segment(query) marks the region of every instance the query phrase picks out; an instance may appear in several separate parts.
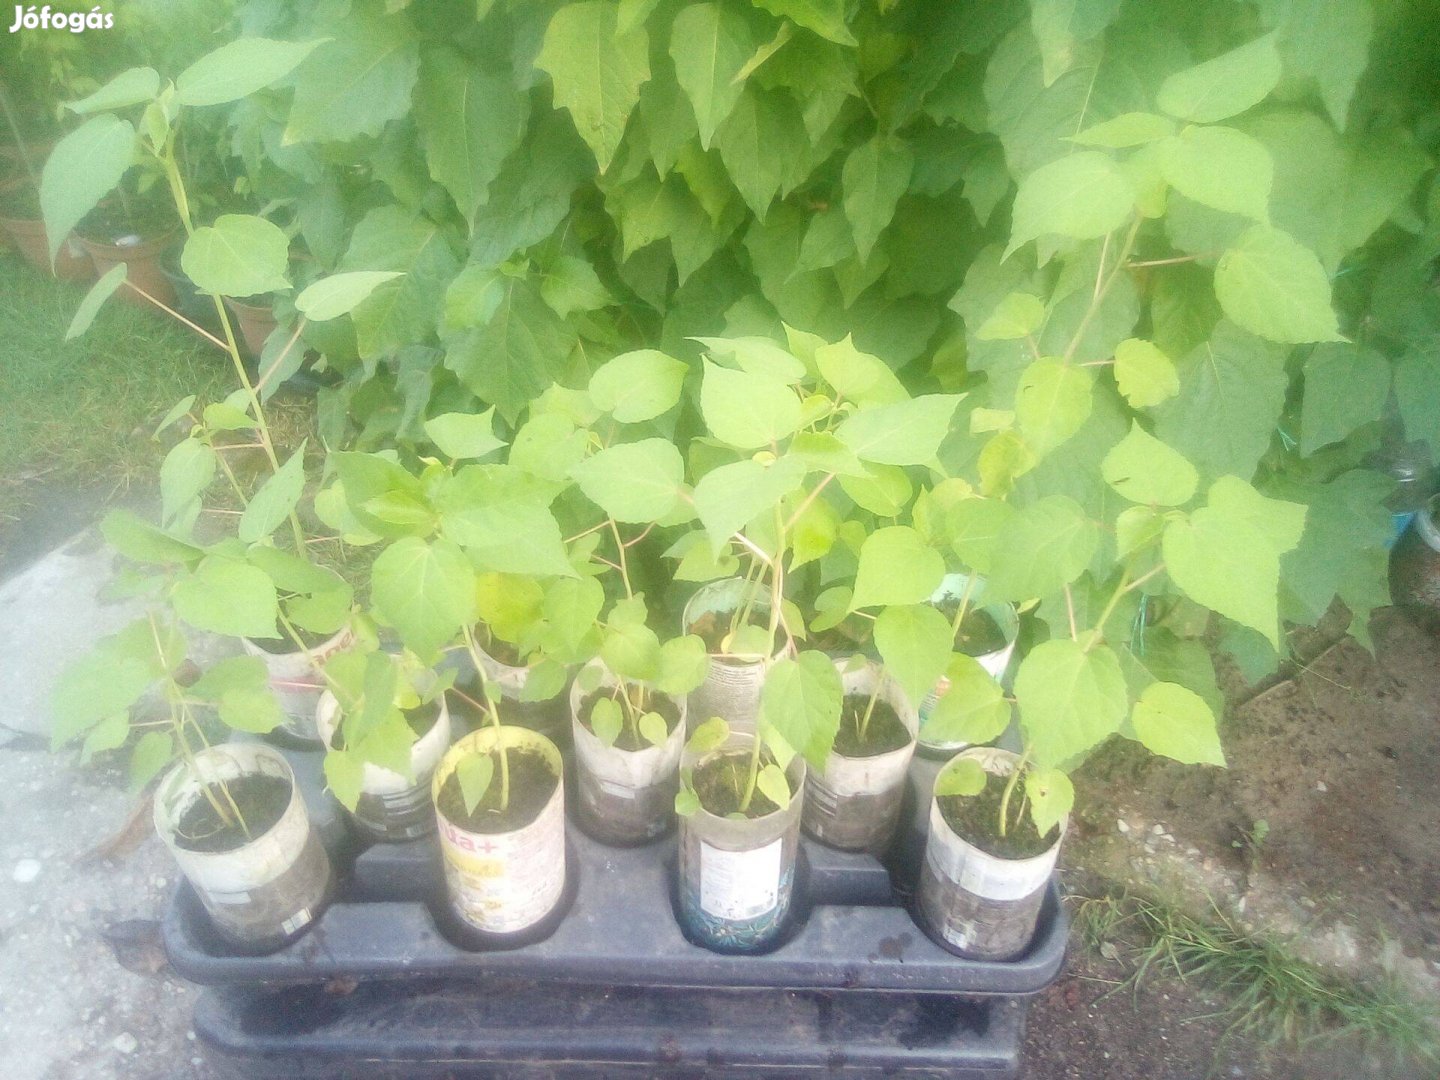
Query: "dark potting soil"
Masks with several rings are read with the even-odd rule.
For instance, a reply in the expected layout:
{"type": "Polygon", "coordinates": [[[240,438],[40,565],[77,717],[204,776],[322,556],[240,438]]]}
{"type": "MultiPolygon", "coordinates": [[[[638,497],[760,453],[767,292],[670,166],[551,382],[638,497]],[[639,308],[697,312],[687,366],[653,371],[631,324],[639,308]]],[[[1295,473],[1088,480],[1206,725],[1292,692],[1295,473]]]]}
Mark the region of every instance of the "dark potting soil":
{"type": "MultiPolygon", "coordinates": [[[[969,656],[976,657],[985,655],[1005,648],[1007,641],[1004,632],[994,617],[985,611],[976,609],[967,613],[954,640],[955,648],[969,656]]],[[[959,609],[959,599],[948,598],[938,606],[942,613],[952,622],[959,609]]]]}
{"type": "Polygon", "coordinates": [[[910,733],[892,707],[882,700],[876,700],[867,725],[863,743],[859,734],[859,725],[870,702],[869,694],[849,694],[844,697],[840,723],[833,749],[841,755],[852,758],[875,756],[904,748],[910,741],[910,733]]]}
{"type": "Polygon", "coordinates": [[[211,853],[234,850],[263,835],[280,820],[291,800],[291,784],[284,778],[262,774],[246,774],[225,783],[209,785],[209,794],[233,816],[231,800],[244,823],[222,819],[205,795],[196,798],[181,816],[176,829],[175,844],[184,850],[211,853]]]}
{"type": "MultiPolygon", "coordinates": [[[[665,722],[667,732],[673,732],[679,721],[679,710],[675,703],[667,696],[651,691],[646,696],[645,711],[652,711],[661,715],[665,722]]],[[[652,745],[627,722],[623,726],[614,746],[624,751],[638,751],[652,745]]],[[[613,696],[602,688],[581,699],[580,718],[583,726],[594,732],[589,721],[594,705],[600,698],[613,696]]]]}
{"type": "Polygon", "coordinates": [[[173,208],[157,198],[129,196],[127,205],[117,198],[106,199],[82,220],[76,231],[84,238],[96,243],[113,244],[122,238],[138,236],[144,241],[152,240],[177,227],[179,223],[173,208]]]}
{"type": "Polygon", "coordinates": [[[501,664],[510,667],[525,667],[524,660],[514,644],[497,637],[485,625],[479,624],[477,637],[481,642],[485,653],[501,664]]]}
{"type": "Polygon", "coordinates": [[[452,772],[443,785],[437,800],[437,807],[445,817],[456,825],[471,832],[493,834],[513,831],[534,822],[548,802],[557,784],[557,777],[544,757],[537,752],[523,749],[510,749],[507,754],[509,775],[509,800],[504,810],[499,809],[502,790],[500,757],[492,752],[494,772],[490,786],[472,814],[467,810],[458,777],[452,772]]]}
{"type": "MultiPolygon", "coordinates": [[[[723,817],[739,811],[748,779],[750,756],[748,751],[739,750],[718,755],[695,769],[692,778],[692,785],[704,809],[712,814],[723,817]]],[[[745,816],[750,819],[764,817],[780,808],[756,787],[745,816]]],[[[767,753],[762,752],[761,768],[771,759],[767,753]]]]}
{"type": "MultiPolygon", "coordinates": [[[[725,652],[724,643],[731,630],[731,623],[733,612],[705,612],[690,624],[689,632],[701,637],[705,644],[707,653],[714,655],[725,652]]],[[[769,624],[767,619],[759,613],[752,611],[747,624],[767,629],[769,624]]]]}
{"type": "Polygon", "coordinates": [[[1054,829],[1044,838],[1040,837],[1024,803],[1023,779],[1012,796],[1009,807],[1010,822],[1005,837],[1000,837],[998,829],[1000,807],[1008,777],[990,776],[984,790],[976,796],[941,796],[938,802],[943,818],[955,833],[988,854],[999,858],[1022,859],[1041,854],[1055,841],[1054,829]]]}

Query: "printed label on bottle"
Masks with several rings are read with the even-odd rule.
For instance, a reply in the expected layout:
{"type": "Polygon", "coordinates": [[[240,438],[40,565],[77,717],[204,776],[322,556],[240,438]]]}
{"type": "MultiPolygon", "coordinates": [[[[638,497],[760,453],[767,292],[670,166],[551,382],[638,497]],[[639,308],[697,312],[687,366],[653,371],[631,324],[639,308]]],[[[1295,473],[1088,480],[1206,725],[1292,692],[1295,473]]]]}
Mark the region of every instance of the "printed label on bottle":
{"type": "Polygon", "coordinates": [[[563,799],[557,795],[533,823],[513,833],[492,835],[469,833],[440,818],[440,827],[447,875],[458,912],[473,925],[488,932],[505,933],[523,930],[544,918],[554,907],[563,891],[565,868],[563,799]]]}
{"type": "Polygon", "coordinates": [[[712,917],[729,920],[744,920],[757,917],[773,910],[778,905],[783,847],[783,838],[778,838],[761,848],[745,851],[727,851],[701,842],[701,908],[712,917]]]}

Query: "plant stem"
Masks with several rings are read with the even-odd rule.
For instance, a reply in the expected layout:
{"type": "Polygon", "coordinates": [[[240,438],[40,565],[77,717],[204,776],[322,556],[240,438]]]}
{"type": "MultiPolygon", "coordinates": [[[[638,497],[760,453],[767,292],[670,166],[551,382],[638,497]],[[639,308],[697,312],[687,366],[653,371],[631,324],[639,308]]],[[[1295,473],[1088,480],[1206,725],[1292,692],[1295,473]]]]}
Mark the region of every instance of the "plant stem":
{"type": "Polygon", "coordinates": [[[757,786],[761,745],[757,721],[757,729],[752,738],[752,750],[749,763],[748,775],[746,787],[738,808],[741,813],[748,813],[757,786]]]}
{"type": "Polygon", "coordinates": [[[964,618],[968,612],[976,578],[975,574],[971,573],[966,575],[966,581],[962,591],[961,599],[951,626],[952,647],[960,633],[964,618]]]}
{"type": "Polygon", "coordinates": [[[862,746],[865,742],[868,730],[868,726],[883,685],[884,672],[883,668],[875,673],[874,687],[868,701],[867,706],[857,726],[858,741],[862,746]]]}
{"type": "Polygon", "coordinates": [[[633,598],[634,594],[628,572],[628,565],[626,553],[626,545],[622,539],[617,524],[613,518],[607,517],[607,522],[614,538],[619,560],[618,565],[627,598],[633,598]]]}
{"type": "Polygon", "coordinates": [[[1011,798],[1026,765],[1030,751],[1027,747],[1013,767],[1002,797],[999,813],[999,834],[1001,838],[1006,838],[1008,830],[1008,811],[1011,798]]]}
{"type": "Polygon", "coordinates": [[[1104,256],[1108,249],[1108,233],[1102,251],[1102,259],[1097,276],[1097,287],[1092,296],[1092,302],[1088,307],[1062,357],[1062,363],[1067,364],[1072,360],[1092,320],[1099,309],[1120,271],[1124,269],[1129,254],[1132,249],[1143,219],[1137,215],[1127,235],[1113,269],[1100,285],[1100,278],[1104,271],[1104,256]]]}
{"type": "Polygon", "coordinates": [[[510,785],[508,762],[508,753],[501,739],[502,724],[495,704],[489,693],[484,674],[484,666],[480,658],[479,649],[470,627],[466,626],[463,630],[466,646],[477,673],[481,679],[486,711],[496,732],[496,741],[495,750],[499,757],[501,777],[501,796],[499,808],[502,812],[508,808],[510,785]]]}

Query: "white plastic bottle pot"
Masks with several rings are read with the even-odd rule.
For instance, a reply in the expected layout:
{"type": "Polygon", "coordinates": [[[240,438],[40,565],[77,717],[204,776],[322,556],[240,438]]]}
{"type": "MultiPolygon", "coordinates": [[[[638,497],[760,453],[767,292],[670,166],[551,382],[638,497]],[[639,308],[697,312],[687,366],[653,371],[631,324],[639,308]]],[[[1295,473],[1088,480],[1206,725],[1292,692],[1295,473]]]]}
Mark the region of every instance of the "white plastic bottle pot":
{"type": "MultiPolygon", "coordinates": [[[[367,762],[362,768],[361,793],[354,811],[347,811],[361,833],[382,842],[401,842],[429,835],[436,830],[434,807],[430,792],[431,778],[451,739],[451,722],[447,704],[443,693],[438,700],[438,715],[429,730],[417,738],[411,748],[411,777],[367,762]]],[[[332,747],[341,719],[338,700],[327,690],[322,693],[317,709],[316,724],[323,743],[332,747]]]]}
{"type": "Polygon", "coordinates": [[[354,639],[348,626],[307,652],[301,651],[274,653],[245,638],[240,639],[246,654],[261,658],[267,669],[271,688],[280,704],[284,717],[280,730],[297,739],[313,744],[322,741],[315,726],[316,710],[325,683],[319,670],[329,658],[350,646],[354,639]]]}
{"type": "MultiPolygon", "coordinates": [[[[570,728],[565,704],[560,696],[540,702],[524,702],[522,696],[532,668],[507,664],[495,658],[482,647],[477,649],[478,658],[486,679],[498,687],[502,701],[512,703],[509,709],[502,708],[507,724],[529,728],[545,736],[564,752],[568,752],[570,728]]],[[[478,680],[474,687],[477,701],[481,695],[478,680]]],[[[479,721],[483,724],[489,722],[482,716],[479,721]]]]}
{"type": "MultiPolygon", "coordinates": [[[[711,655],[706,680],[688,696],[688,715],[692,724],[697,725],[715,716],[725,719],[733,731],[752,732],[756,729],[761,691],[768,671],[780,654],[778,650],[773,657],[748,660],[711,655]]],[[[744,601],[748,582],[738,577],[709,582],[701,586],[685,605],[682,615],[682,632],[692,634],[695,623],[708,613],[729,618],[744,601]]],[[[760,587],[753,599],[752,610],[758,616],[768,619],[770,611],[769,592],[760,587]]]]}
{"type": "Polygon", "coordinates": [[[807,771],[803,819],[804,830],[822,843],[847,851],[879,851],[887,846],[897,825],[905,788],[907,770],[913,755],[919,721],[917,711],[898,684],[873,661],[854,671],[846,671],[847,661],[835,661],[841,676],[845,696],[858,695],[868,701],[879,682],[878,702],[889,705],[909,733],[905,746],[872,756],[848,757],[832,750],[823,772],[807,771]]]}
{"type": "MultiPolygon", "coordinates": [[[[983,603],[984,579],[978,576],[970,600],[971,609],[987,613],[994,619],[1004,635],[1006,643],[1004,647],[975,657],[982,668],[998,682],[1003,679],[1014,651],[1019,629],[1019,618],[1012,604],[1006,603],[983,603]]],[[[965,748],[968,743],[942,741],[927,739],[923,734],[923,727],[939,699],[949,688],[949,679],[943,676],[937,682],[935,688],[920,704],[919,715],[922,731],[918,744],[921,750],[936,755],[947,756],[965,748]]],[[[949,600],[961,600],[969,576],[962,573],[947,574],[930,600],[930,604],[939,606],[949,600]]]]}
{"type": "MultiPolygon", "coordinates": [[[[959,835],[947,823],[932,792],[927,841],[921,867],[918,893],[920,916],[931,936],[949,950],[967,958],[986,960],[1010,960],[1022,954],[1032,941],[1047,887],[1069,819],[1062,820],[1050,848],[1029,858],[1007,859],[989,854],[959,835]]],[[[1016,754],[996,748],[975,748],[961,753],[937,773],[937,783],[962,759],[976,760],[992,776],[1010,776],[1017,762],[1016,754]]]]}
{"type": "MultiPolygon", "coordinates": [[[[680,819],[679,900],[681,926],[692,941],[721,953],[757,953],[774,943],[783,932],[791,904],[804,794],[805,760],[796,754],[785,774],[794,795],[787,806],[763,817],[740,820],[714,814],[702,808],[680,819]]],[[[703,756],[694,764],[697,772],[718,756],[739,754],[748,760],[755,736],[735,731],[722,747],[703,756]]]]}
{"type": "Polygon", "coordinates": [[[305,930],[324,909],[332,890],[332,868],[327,854],[311,824],[289,764],[278,751],[260,742],[224,744],[200,751],[190,763],[177,764],[159,785],[154,803],[155,828],[200,899],[220,935],[245,951],[268,951],[279,947],[305,930]],[[214,852],[192,850],[182,843],[181,827],[191,809],[206,798],[204,788],[259,775],[282,779],[289,791],[289,802],[276,822],[238,847],[214,852]]]}
{"type": "MultiPolygon", "coordinates": [[[[535,818],[506,832],[474,832],[451,820],[436,806],[447,893],[451,909],[463,924],[484,934],[519,934],[541,923],[554,910],[563,895],[566,871],[563,767],[560,752],[548,738],[528,729],[510,726],[486,726],[458,740],[444,756],[432,779],[432,796],[438,805],[441,792],[461,758],[473,753],[490,753],[499,745],[510,751],[538,753],[554,775],[553,791],[535,818]]],[[[492,783],[500,783],[498,768],[492,783]]]]}
{"type": "MultiPolygon", "coordinates": [[[[586,696],[578,679],[571,686],[569,698],[576,769],[577,813],[588,832],[607,843],[626,845],[649,842],[667,832],[674,817],[674,801],[678,788],[679,767],[686,733],[686,700],[650,691],[652,695],[663,696],[678,710],[678,720],[665,742],[657,747],[648,743],[634,751],[604,744],[582,721],[582,707],[586,696]]],[[[616,685],[616,678],[597,660],[588,665],[600,671],[599,688],[608,690],[616,685]]]]}

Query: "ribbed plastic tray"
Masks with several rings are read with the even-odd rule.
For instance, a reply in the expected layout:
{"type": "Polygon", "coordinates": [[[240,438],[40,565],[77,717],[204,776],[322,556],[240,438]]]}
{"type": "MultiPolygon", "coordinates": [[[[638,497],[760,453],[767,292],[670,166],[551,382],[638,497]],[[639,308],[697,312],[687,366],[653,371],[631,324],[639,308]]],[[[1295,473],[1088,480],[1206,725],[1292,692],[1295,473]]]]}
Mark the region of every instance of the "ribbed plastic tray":
{"type": "Polygon", "coordinates": [[[799,1077],[899,1077],[942,1080],[1006,1080],[1017,1076],[1025,1016],[1024,998],[965,999],[896,993],[801,991],[652,990],[508,980],[486,983],[439,981],[365,983],[339,996],[317,986],[262,990],[209,990],[198,1000],[194,1029],[214,1069],[228,1080],[353,1080],[358,1077],[426,1080],[598,1078],[799,1077]]]}

